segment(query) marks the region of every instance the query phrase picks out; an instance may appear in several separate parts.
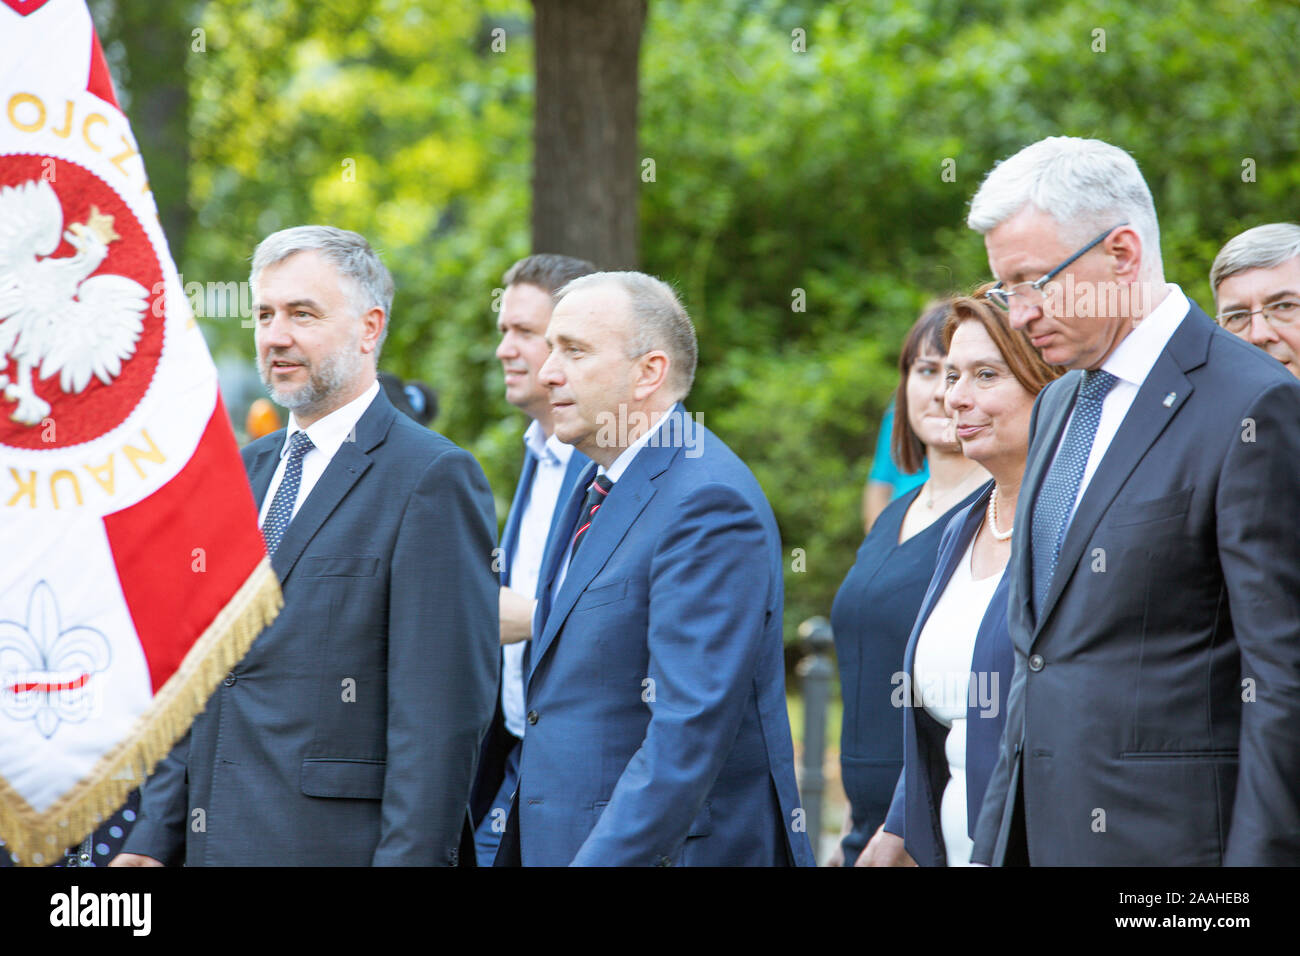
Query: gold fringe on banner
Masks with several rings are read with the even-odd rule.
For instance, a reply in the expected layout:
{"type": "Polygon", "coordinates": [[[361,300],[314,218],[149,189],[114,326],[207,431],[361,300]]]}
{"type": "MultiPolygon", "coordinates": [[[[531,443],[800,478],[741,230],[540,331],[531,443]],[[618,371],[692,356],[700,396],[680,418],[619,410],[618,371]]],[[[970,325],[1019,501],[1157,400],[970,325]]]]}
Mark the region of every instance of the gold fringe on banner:
{"type": "Polygon", "coordinates": [[[44,866],[60,861],[66,848],[80,842],[121,806],[130,792],[144,782],[160,760],[168,754],[206,704],[217,685],[248,650],[257,636],[274,620],[283,604],[279,582],[265,557],[196,642],[125,739],[101,758],[90,774],[41,814],[0,777],[0,835],[6,844],[1,850],[15,855],[19,866],[44,866]]]}

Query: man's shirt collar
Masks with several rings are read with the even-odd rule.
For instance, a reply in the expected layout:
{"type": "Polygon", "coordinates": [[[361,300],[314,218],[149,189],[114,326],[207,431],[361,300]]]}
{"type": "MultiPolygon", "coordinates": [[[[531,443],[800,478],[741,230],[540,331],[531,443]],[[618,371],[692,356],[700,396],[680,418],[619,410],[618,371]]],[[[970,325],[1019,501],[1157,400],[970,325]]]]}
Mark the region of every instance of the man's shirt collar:
{"type": "Polygon", "coordinates": [[[1178,285],[1169,282],[1167,286],[1168,293],[1158,306],[1135,326],[1100,367],[1123,381],[1140,387],[1143,383],[1190,308],[1189,301],[1178,285]]]}
{"type": "Polygon", "coordinates": [[[522,437],[526,448],[541,463],[557,466],[567,466],[573,452],[573,446],[563,443],[553,432],[549,437],[544,436],[542,428],[537,421],[533,419],[522,437]]]}
{"type": "Polygon", "coordinates": [[[664,412],[648,429],[623,451],[607,470],[602,465],[598,470],[598,474],[604,474],[613,482],[617,482],[628,468],[637,454],[662,427],[667,420],[677,412],[679,406],[675,403],[671,408],[664,412]]]}
{"type": "Polygon", "coordinates": [[[331,459],[345,440],[355,440],[354,430],[357,423],[379,392],[380,384],[376,381],[360,396],[323,417],[304,429],[297,424],[295,417],[291,413],[280,455],[282,459],[288,452],[293,434],[305,430],[314,447],[331,459]]]}

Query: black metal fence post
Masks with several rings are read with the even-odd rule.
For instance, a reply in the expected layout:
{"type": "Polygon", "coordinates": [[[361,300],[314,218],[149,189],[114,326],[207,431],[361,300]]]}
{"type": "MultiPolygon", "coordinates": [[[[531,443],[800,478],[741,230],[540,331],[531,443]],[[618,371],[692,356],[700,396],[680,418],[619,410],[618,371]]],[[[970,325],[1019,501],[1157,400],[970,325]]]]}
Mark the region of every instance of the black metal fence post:
{"type": "Polygon", "coordinates": [[[825,785],[824,767],[828,708],[834,671],[829,655],[833,642],[831,626],[825,617],[817,616],[805,620],[799,627],[799,637],[809,644],[810,651],[797,665],[796,672],[801,679],[804,713],[804,730],[802,792],[801,797],[805,815],[807,832],[815,858],[819,858],[822,833],[822,808],[825,785]]]}

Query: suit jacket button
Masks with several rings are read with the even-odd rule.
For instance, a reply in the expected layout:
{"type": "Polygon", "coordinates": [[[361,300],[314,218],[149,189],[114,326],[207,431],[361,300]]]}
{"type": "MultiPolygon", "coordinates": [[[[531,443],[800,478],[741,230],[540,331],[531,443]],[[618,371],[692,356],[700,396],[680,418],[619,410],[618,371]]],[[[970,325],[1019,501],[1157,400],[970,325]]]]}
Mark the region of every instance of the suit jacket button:
{"type": "Polygon", "coordinates": [[[656,863],[656,866],[665,867],[669,867],[673,865],[672,860],[666,856],[661,856],[656,863]]]}
{"type": "Polygon", "coordinates": [[[232,671],[226,677],[223,682],[224,685],[228,687],[235,685],[236,681],[236,678],[232,671]]]}
{"type": "Polygon", "coordinates": [[[1028,662],[1028,666],[1031,671],[1037,672],[1042,670],[1044,666],[1044,660],[1042,656],[1038,654],[1034,654],[1029,657],[1028,662]]]}
{"type": "Polygon", "coordinates": [[[538,722],[539,718],[538,713],[534,710],[528,711],[527,718],[526,718],[529,724],[534,725],[538,722]]]}

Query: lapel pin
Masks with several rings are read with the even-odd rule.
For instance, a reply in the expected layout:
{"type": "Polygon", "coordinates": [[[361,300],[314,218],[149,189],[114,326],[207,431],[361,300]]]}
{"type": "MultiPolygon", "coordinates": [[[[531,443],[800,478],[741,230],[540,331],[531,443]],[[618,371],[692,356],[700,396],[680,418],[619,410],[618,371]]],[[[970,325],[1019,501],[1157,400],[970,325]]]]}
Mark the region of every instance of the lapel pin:
{"type": "Polygon", "coordinates": [[[1163,400],[1163,405],[1167,408],[1172,406],[1176,398],[1176,392],[1169,392],[1163,400]]]}

